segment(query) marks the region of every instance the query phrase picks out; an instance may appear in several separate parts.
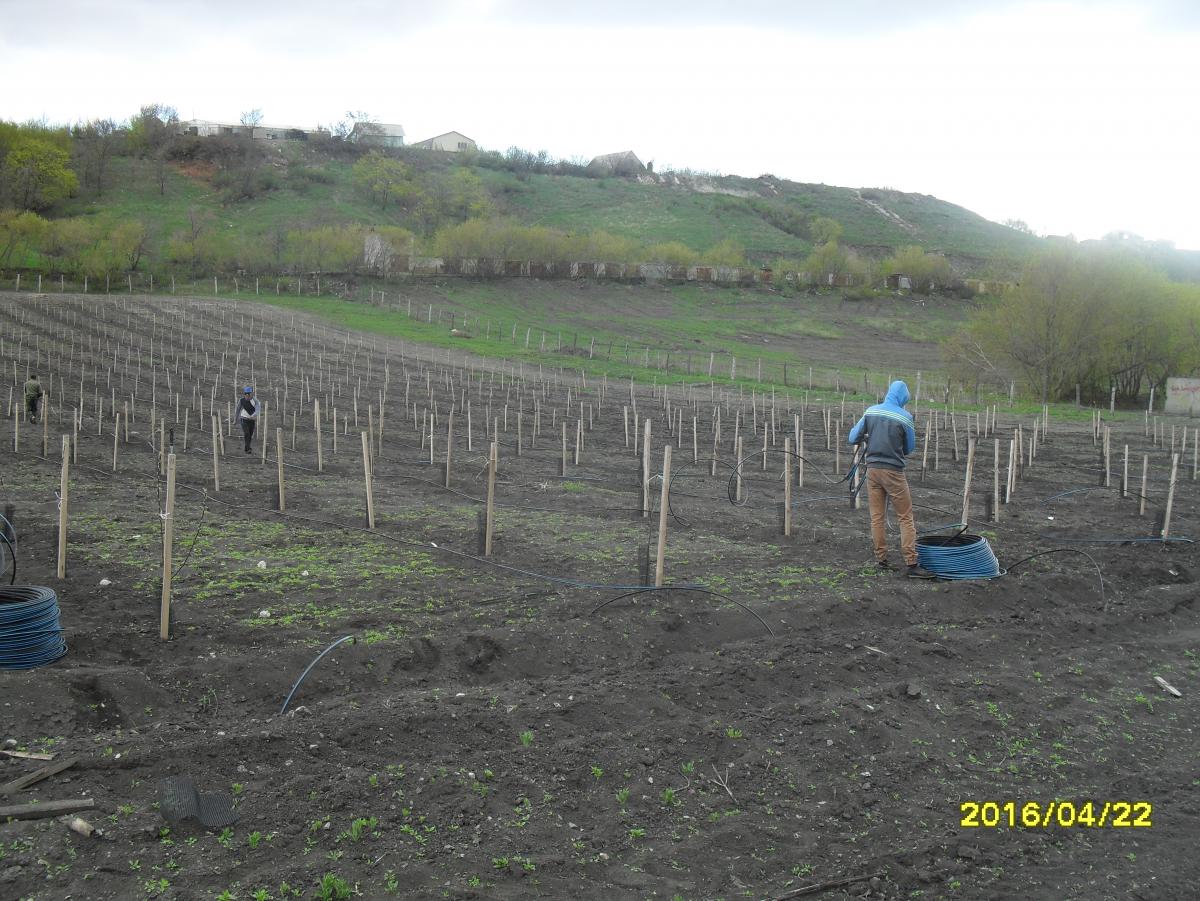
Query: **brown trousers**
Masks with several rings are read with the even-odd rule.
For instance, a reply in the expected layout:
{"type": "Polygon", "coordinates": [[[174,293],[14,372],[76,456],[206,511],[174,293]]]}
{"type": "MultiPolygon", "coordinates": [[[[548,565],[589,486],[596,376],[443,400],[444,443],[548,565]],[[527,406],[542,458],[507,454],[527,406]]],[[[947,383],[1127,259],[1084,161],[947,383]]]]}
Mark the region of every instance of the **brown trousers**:
{"type": "Polygon", "coordinates": [[[916,534],[909,487],[903,471],[871,468],[867,473],[867,489],[875,558],[879,561],[885,560],[888,555],[886,528],[886,508],[889,498],[899,521],[902,555],[906,566],[917,564],[916,534]]]}

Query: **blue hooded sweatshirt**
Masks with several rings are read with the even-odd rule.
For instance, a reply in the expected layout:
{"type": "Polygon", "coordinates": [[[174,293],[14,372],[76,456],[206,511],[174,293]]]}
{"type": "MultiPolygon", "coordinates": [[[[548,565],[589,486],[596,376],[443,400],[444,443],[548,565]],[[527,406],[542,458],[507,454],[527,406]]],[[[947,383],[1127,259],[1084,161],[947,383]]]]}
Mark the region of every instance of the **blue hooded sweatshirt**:
{"type": "Polygon", "coordinates": [[[883,403],[869,407],[849,433],[849,443],[853,445],[866,442],[866,461],[868,468],[903,470],[905,466],[904,458],[915,449],[916,439],[912,415],[903,408],[910,399],[909,389],[904,381],[898,380],[891,383],[883,403]]]}

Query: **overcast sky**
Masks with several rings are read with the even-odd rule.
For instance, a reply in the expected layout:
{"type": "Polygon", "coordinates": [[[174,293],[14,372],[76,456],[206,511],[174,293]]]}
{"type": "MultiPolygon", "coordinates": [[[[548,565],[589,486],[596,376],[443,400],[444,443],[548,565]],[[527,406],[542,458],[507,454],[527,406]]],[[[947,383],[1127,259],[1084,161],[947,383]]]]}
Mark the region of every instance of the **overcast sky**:
{"type": "Polygon", "coordinates": [[[515,145],[569,158],[628,149],[657,164],[752,176],[767,172],[793,180],[859,187],[887,187],[935,195],[995,219],[1024,218],[1037,232],[1096,237],[1118,228],[1200,250],[1200,126],[1196,94],[1200,81],[1200,1],[1165,0],[1026,3],[1007,0],[738,0],[571,2],[567,0],[325,0],[0,0],[0,118],[65,122],[97,117],[127,118],[149,101],[175,105],[181,116],[236,121],[242,111],[261,107],[267,124],[329,125],[355,109],[404,126],[410,142],[454,129],[495,150],[515,145]]]}

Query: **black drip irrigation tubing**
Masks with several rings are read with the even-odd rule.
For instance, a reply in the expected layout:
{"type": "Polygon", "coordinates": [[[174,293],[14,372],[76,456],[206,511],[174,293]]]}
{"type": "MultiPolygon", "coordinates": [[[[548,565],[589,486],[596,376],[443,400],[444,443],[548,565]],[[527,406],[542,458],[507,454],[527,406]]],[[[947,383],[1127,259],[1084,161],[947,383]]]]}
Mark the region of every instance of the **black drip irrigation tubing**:
{"type": "Polygon", "coordinates": [[[356,644],[356,639],[354,635],[347,635],[335,641],[326,648],[314,659],[309,664],[301,674],[294,684],[283,703],[278,715],[283,715],[286,711],[294,695],[309,673],[323,657],[348,640],[356,644]]]}

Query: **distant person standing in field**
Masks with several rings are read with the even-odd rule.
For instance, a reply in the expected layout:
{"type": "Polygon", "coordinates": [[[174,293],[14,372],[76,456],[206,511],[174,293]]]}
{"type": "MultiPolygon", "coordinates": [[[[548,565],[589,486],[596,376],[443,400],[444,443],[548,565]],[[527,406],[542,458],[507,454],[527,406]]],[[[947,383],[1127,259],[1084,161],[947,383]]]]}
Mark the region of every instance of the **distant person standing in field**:
{"type": "Polygon", "coordinates": [[[863,459],[867,468],[867,488],[875,563],[882,568],[889,568],[886,528],[886,509],[889,498],[899,521],[902,553],[908,577],[925,579],[936,578],[935,574],[919,565],[910,491],[904,471],[905,457],[915,449],[916,437],[912,415],[903,408],[911,397],[905,381],[898,380],[891,383],[883,403],[869,407],[848,434],[851,445],[866,444],[863,459]]]}
{"type": "Polygon", "coordinates": [[[254,389],[250,386],[244,386],[243,394],[238,406],[239,418],[245,441],[245,454],[251,454],[251,444],[255,430],[260,408],[260,403],[254,395],[254,389]]]}
{"type": "Polygon", "coordinates": [[[33,372],[24,386],[24,394],[27,419],[32,423],[37,423],[40,401],[43,395],[38,375],[33,372]]]}

